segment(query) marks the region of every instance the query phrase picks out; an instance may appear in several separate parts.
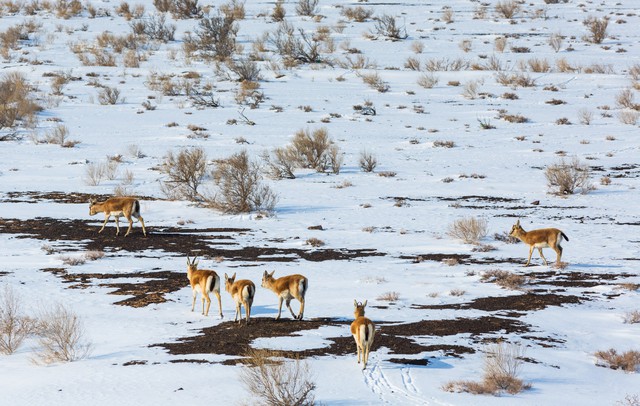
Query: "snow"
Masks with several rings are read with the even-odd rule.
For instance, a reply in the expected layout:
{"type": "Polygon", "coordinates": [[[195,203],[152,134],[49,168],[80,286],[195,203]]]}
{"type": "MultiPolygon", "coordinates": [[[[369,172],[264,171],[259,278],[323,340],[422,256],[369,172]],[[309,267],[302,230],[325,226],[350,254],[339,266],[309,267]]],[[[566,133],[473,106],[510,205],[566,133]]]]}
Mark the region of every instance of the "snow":
{"type": "MultiPolygon", "coordinates": [[[[524,363],[521,377],[533,387],[516,395],[486,396],[442,391],[446,382],[480,379],[485,345],[467,335],[415,337],[418,343],[466,345],[477,351],[457,358],[436,351],[406,357],[430,360],[427,366],[392,364],[386,347],[373,352],[365,372],[356,363],[355,344],[352,355],[315,357],[307,360],[315,378],[317,401],[329,405],[469,405],[612,404],[638,394],[637,374],[598,367],[593,354],[600,349],[638,350],[639,324],[623,324],[625,313],[638,310],[639,292],[616,288],[615,283],[640,283],[637,183],[640,146],[638,126],[621,123],[615,97],[624,89],[638,89],[628,70],[640,62],[637,7],[634,1],[545,4],[541,1],[529,2],[514,23],[493,16],[493,0],[486,19],[472,18],[480,3],[464,0],[446,2],[454,12],[454,23],[440,22],[443,6],[437,2],[319,0],[319,21],[295,15],[295,1],[285,1],[288,22],[307,30],[344,23],[344,29],[330,31],[337,48],[329,57],[343,61],[348,54],[339,44],[358,49],[373,67],[359,71],[334,65],[301,65],[278,76],[262,61],[260,89],[267,98],[258,109],[244,109],[233,100],[238,83],[219,77],[214,66],[195,59],[187,61],[181,51],[182,38],[197,26],[196,20],[167,20],[177,26],[175,41],[158,45],[139,68],[124,68],[120,56],[116,67],[83,66],[70,49],[71,42],[90,41],[105,30],[120,35],[130,32],[129,22],[115,13],[116,2],[94,1],[93,6],[110,10],[110,17],[89,18],[87,13],[64,20],[42,10],[34,17],[4,13],[0,19],[0,32],[32,19],[42,27],[2,62],[2,73],[22,72],[35,87],[45,106],[35,129],[19,129],[20,140],[0,142],[0,209],[6,219],[46,218],[92,220],[98,230],[103,217],[89,218],[87,205],[40,201],[10,202],[8,192],[51,191],[111,194],[126,169],[135,175],[131,192],[160,199],[141,202],[146,225],[152,232],[187,221],[185,228],[249,228],[237,241],[241,245],[309,249],[307,238],[318,237],[331,249],[373,249],[386,254],[347,261],[241,262],[201,260],[209,267],[253,280],[258,287],[252,317],[274,317],[277,313],[277,296],[258,286],[263,271],[277,269],[276,276],[300,272],[310,279],[304,318],[352,318],[353,299],[368,300],[367,316],[380,323],[479,317],[490,313],[477,310],[420,310],[411,306],[467,303],[478,297],[522,294],[479,281],[481,272],[493,269],[526,272],[515,263],[449,265],[433,261],[414,263],[406,258],[432,253],[526,259],[527,246],[493,240],[520,218],[524,228],[558,227],[571,238],[564,246],[565,272],[629,275],[588,288],[567,288],[567,295],[588,291],[589,301],[529,312],[517,320],[533,326],[532,336],[557,339],[550,348],[515,333],[502,335],[507,341],[522,343],[532,363],[524,363]],[[325,128],[344,154],[344,166],[338,175],[299,170],[294,180],[265,180],[280,196],[273,216],[226,215],[182,201],[163,200],[157,168],[168,151],[201,146],[212,161],[246,149],[255,160],[266,150],[287,145],[297,130],[325,128]],[[552,72],[524,72],[536,81],[533,87],[508,88],[496,82],[495,70],[438,71],[436,87],[427,90],[416,83],[423,73],[403,67],[407,58],[469,61],[481,65],[494,55],[513,73],[531,58],[548,59],[552,72]],[[196,110],[185,96],[166,96],[147,87],[152,73],[178,76],[196,71],[218,91],[221,108],[196,110]],[[565,197],[549,194],[543,170],[562,156],[575,156],[592,167],[593,192],[565,197]],[[367,38],[376,22],[353,23],[341,15],[341,9],[360,6],[397,17],[409,36],[401,42],[367,38]],[[469,215],[488,220],[489,234],[483,241],[498,250],[482,254],[447,235],[449,224],[469,215]],[[118,154],[124,155],[118,177],[90,187],[84,180],[87,166],[118,154]],[[610,16],[609,35],[600,46],[581,39],[588,32],[581,21],[588,16],[610,16]],[[60,123],[69,128],[69,138],[80,142],[72,148],[33,143],[32,134],[41,137],[60,123]],[[100,105],[88,74],[104,85],[119,88],[125,101],[115,105],[100,105]],[[609,73],[559,72],[554,63],[562,57],[574,66],[611,65],[609,73]],[[51,96],[48,73],[63,72],[79,78],[65,85],[62,96],[51,96]],[[379,93],[362,82],[360,74],[375,72],[390,86],[389,92],[379,93]],[[362,173],[357,160],[365,149],[380,161],[374,173],[362,173]],[[497,117],[500,109],[529,118],[526,124],[509,123],[497,117]],[[473,80],[486,98],[464,98],[464,86],[473,80]],[[376,109],[376,116],[362,116],[353,107],[370,102],[376,109]],[[547,43],[553,33],[566,36],[558,54],[547,43]],[[518,199],[516,203],[487,203],[463,196],[518,199]],[[505,35],[510,43],[504,53],[494,51],[494,39],[505,35]],[[189,124],[205,128],[209,138],[190,138],[189,124]],[[376,299],[388,292],[399,292],[400,300],[384,309],[388,302],[376,299]],[[588,109],[594,115],[591,125],[580,124],[580,109],[588,109]],[[424,43],[424,52],[416,55],[410,47],[416,40],[424,43]],[[453,141],[454,148],[434,147],[434,141],[453,141]],[[464,53],[458,43],[471,39],[472,51],[464,53]],[[531,53],[512,53],[510,46],[530,47],[531,53]],[[138,146],[145,157],[131,157],[130,145],[138,146]],[[240,112],[256,123],[253,127],[242,123],[240,112]],[[482,130],[478,121],[490,122],[496,129],[482,130]],[[505,92],[518,94],[516,101],[501,97],[505,92]],[[535,18],[534,10],[543,10],[547,18],[535,18]],[[397,208],[395,198],[405,198],[406,204],[397,208]],[[378,176],[383,171],[396,172],[394,177],[378,176]],[[455,289],[465,291],[461,297],[449,294],[455,289]],[[549,105],[551,99],[563,100],[566,104],[549,105]],[[572,125],[555,124],[564,116],[572,125]],[[610,174],[610,186],[598,181],[610,174]],[[145,111],[145,100],[158,107],[145,111]],[[323,232],[307,229],[322,224],[323,232]]],[[[113,304],[123,298],[92,281],[87,289],[73,289],[43,268],[62,267],[61,254],[47,255],[40,240],[0,233],[0,285],[10,285],[31,311],[62,302],[80,316],[93,349],[89,357],[75,362],[43,365],[32,362],[38,340],[31,338],[13,355],[0,355],[0,404],[22,405],[125,404],[154,405],[251,402],[238,377],[242,366],[223,365],[224,355],[196,354],[211,363],[182,363],[155,344],[175,341],[220,323],[214,303],[209,318],[190,312],[191,292],[188,286],[167,296],[168,302],[135,309],[113,304]],[[146,361],[140,365],[122,365],[134,361],[146,361]]],[[[155,270],[186,272],[184,257],[158,250],[141,253],[121,252],[74,267],[63,266],[70,272],[114,274],[155,270]]],[[[328,337],[349,336],[348,327],[329,326],[292,336],[255,340],[254,348],[297,349],[325,347],[328,337]]],[[[275,3],[247,1],[238,39],[248,54],[255,39],[277,27],[266,17],[275,3]]],[[[225,321],[236,311],[229,294],[221,293],[225,321]]],[[[550,271],[535,253],[530,273],[550,271]]],[[[46,243],[79,255],[65,242],[46,243]]],[[[150,0],[139,0],[149,14],[156,10],[150,0]]],[[[544,250],[549,261],[556,259],[552,250],[544,250]]],[[[111,222],[105,232],[115,232],[111,222]]]]}

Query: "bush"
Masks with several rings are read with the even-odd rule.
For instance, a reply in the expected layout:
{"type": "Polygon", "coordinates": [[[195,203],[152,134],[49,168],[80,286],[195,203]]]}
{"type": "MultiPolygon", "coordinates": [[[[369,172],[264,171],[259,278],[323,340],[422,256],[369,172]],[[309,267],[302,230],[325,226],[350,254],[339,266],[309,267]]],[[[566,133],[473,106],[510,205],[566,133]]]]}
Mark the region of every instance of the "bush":
{"type": "Polygon", "coordinates": [[[510,289],[515,289],[513,290],[521,289],[522,285],[526,282],[526,277],[521,275],[516,274],[508,271],[495,269],[497,270],[490,270],[482,273],[480,281],[483,282],[493,282],[499,286],[510,289]]]}
{"type": "Polygon", "coordinates": [[[471,381],[458,381],[446,383],[443,389],[452,392],[466,392],[474,394],[489,394],[498,395],[503,392],[512,394],[516,394],[526,389],[530,389],[531,385],[523,382],[518,376],[523,363],[524,350],[520,345],[499,343],[489,347],[485,354],[483,380],[479,382],[471,381]]]}
{"type": "Polygon", "coordinates": [[[307,34],[304,30],[300,29],[296,30],[293,26],[286,21],[282,21],[276,30],[267,35],[267,41],[276,48],[276,52],[283,57],[286,66],[294,66],[300,63],[319,63],[323,61],[320,56],[321,42],[319,37],[307,34]]]}
{"type": "Polygon", "coordinates": [[[545,176],[547,180],[548,186],[552,193],[562,195],[574,194],[579,189],[584,193],[588,193],[593,188],[590,182],[589,175],[589,166],[581,163],[576,156],[572,161],[568,163],[563,159],[558,163],[548,166],[545,171],[545,176]]]}
{"type": "Polygon", "coordinates": [[[91,345],[84,339],[84,329],[81,319],[73,311],[61,304],[58,304],[41,312],[38,319],[37,332],[40,336],[39,340],[40,348],[37,354],[39,360],[47,364],[55,362],[71,362],[88,357],[91,350],[91,345]]]}
{"type": "Polygon", "coordinates": [[[232,15],[218,15],[199,19],[199,26],[195,31],[194,36],[188,33],[184,39],[185,47],[191,50],[198,50],[204,59],[211,59],[223,61],[229,58],[235,52],[237,32],[239,28],[232,15]]]}
{"type": "Polygon", "coordinates": [[[292,146],[295,152],[298,162],[301,167],[313,169],[319,172],[324,172],[330,165],[330,161],[329,156],[332,144],[334,145],[333,141],[330,137],[326,128],[319,128],[310,132],[309,130],[300,130],[295,134],[292,142],[292,146]]]}
{"type": "Polygon", "coordinates": [[[36,121],[36,114],[43,109],[37,104],[32,94],[33,89],[28,83],[24,75],[18,72],[11,72],[3,74],[0,80],[0,128],[13,128],[20,124],[29,127],[34,125],[36,121]]]}
{"type": "Polygon", "coordinates": [[[101,105],[114,105],[118,103],[123,103],[125,100],[120,98],[120,93],[119,89],[111,87],[105,86],[99,91],[98,96],[98,100],[101,105]]]}
{"type": "Polygon", "coordinates": [[[375,33],[382,36],[392,40],[399,40],[407,38],[407,34],[405,29],[397,26],[396,18],[390,15],[385,14],[380,17],[376,17],[375,28],[375,33]]]}
{"type": "Polygon", "coordinates": [[[298,358],[289,361],[272,359],[279,356],[278,352],[270,350],[260,350],[250,348],[246,354],[248,358],[248,366],[243,368],[240,374],[240,378],[246,390],[259,400],[254,404],[269,406],[284,406],[305,405],[310,406],[315,404],[314,392],[316,385],[312,380],[309,365],[298,358]]]}
{"type": "Polygon", "coordinates": [[[478,244],[480,240],[487,235],[487,219],[480,219],[472,217],[455,220],[449,227],[448,235],[454,238],[463,240],[465,243],[472,244],[478,244]]]}
{"type": "Polygon", "coordinates": [[[319,0],[298,0],[298,2],[295,9],[297,14],[301,16],[314,16],[317,12],[317,7],[319,0]]]}
{"type": "Polygon", "coordinates": [[[212,174],[215,181],[219,188],[218,193],[206,199],[209,205],[223,212],[235,214],[256,211],[263,211],[272,212],[277,201],[277,195],[267,186],[262,184],[262,176],[260,172],[260,166],[250,160],[246,151],[242,151],[216,163],[216,167],[212,174]]]}
{"type": "Polygon", "coordinates": [[[589,31],[589,35],[584,37],[585,40],[592,43],[599,44],[605,39],[607,35],[607,31],[609,20],[607,17],[601,18],[593,17],[591,16],[582,21],[585,26],[586,26],[589,31]]]}
{"type": "Polygon", "coordinates": [[[363,171],[368,173],[373,172],[376,167],[378,163],[376,156],[371,153],[367,151],[362,151],[360,154],[359,163],[360,167],[363,171]]]}
{"type": "Polygon", "coordinates": [[[497,15],[506,19],[510,19],[514,18],[516,14],[520,11],[520,4],[513,0],[507,1],[499,1],[495,6],[495,11],[497,15]]]}
{"type": "Polygon", "coordinates": [[[623,353],[619,353],[614,349],[610,349],[605,351],[598,351],[594,354],[597,360],[595,365],[608,367],[615,370],[617,369],[621,369],[627,372],[635,372],[640,365],[640,351],[630,350],[623,353]]]}
{"type": "Polygon", "coordinates": [[[9,285],[5,285],[0,297],[0,353],[9,355],[15,352],[26,338],[34,331],[34,321],[22,313],[22,302],[9,285]]]}
{"type": "Polygon", "coordinates": [[[168,176],[168,180],[162,181],[162,192],[170,199],[178,199],[183,198],[192,201],[197,201],[201,200],[201,196],[198,190],[205,178],[207,167],[206,161],[207,161],[206,155],[203,149],[199,147],[195,147],[190,149],[185,148],[176,154],[169,152],[160,168],[161,172],[168,176]]]}

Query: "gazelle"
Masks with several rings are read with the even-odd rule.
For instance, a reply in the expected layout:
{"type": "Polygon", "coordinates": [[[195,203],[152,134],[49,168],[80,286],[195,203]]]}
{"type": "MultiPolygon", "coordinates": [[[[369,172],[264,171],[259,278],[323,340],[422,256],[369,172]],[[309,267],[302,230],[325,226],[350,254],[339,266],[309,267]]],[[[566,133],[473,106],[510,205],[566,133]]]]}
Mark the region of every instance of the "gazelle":
{"type": "Polygon", "coordinates": [[[359,364],[362,353],[363,365],[363,371],[366,367],[370,351],[375,335],[375,326],[373,322],[364,316],[365,312],[365,308],[367,304],[366,299],[363,303],[359,303],[354,299],[354,315],[355,319],[351,324],[351,332],[356,342],[358,359],[359,364]]]}
{"type": "Polygon", "coordinates": [[[246,323],[249,324],[252,303],[254,298],[256,289],[254,284],[252,281],[245,279],[235,281],[236,276],[235,272],[230,278],[225,272],[225,290],[230,293],[235,303],[236,308],[235,321],[241,322],[241,306],[244,305],[245,309],[246,323]]]}
{"type": "Polygon", "coordinates": [[[130,197],[113,197],[115,198],[110,198],[103,202],[98,202],[92,198],[90,201],[90,215],[92,216],[103,211],[105,214],[105,219],[102,227],[99,231],[100,234],[104,229],[109,219],[112,215],[115,216],[116,228],[117,228],[116,235],[118,235],[120,231],[119,226],[119,217],[124,216],[129,222],[129,226],[127,231],[125,237],[131,232],[133,223],[132,216],[137,218],[137,220],[141,223],[144,236],[146,236],[146,231],[143,219],[140,214],[140,204],[137,199],[130,197]]]}
{"type": "Polygon", "coordinates": [[[560,243],[562,238],[569,241],[568,237],[560,230],[556,228],[548,228],[532,230],[527,232],[521,226],[519,220],[512,227],[509,235],[519,239],[526,244],[529,245],[529,254],[527,262],[524,266],[529,266],[532,254],[534,248],[537,248],[540,255],[546,265],[548,265],[541,248],[551,247],[557,254],[556,264],[558,267],[561,263],[561,258],[563,250],[560,243]]]}
{"type": "Polygon", "coordinates": [[[192,313],[194,310],[198,291],[201,295],[202,305],[202,314],[207,317],[211,303],[210,295],[208,294],[212,292],[217,298],[219,306],[219,314],[221,319],[223,316],[221,305],[220,284],[220,279],[216,272],[212,270],[198,270],[197,267],[198,263],[195,257],[191,261],[187,255],[187,274],[192,290],[192,313]]]}
{"type": "Polygon", "coordinates": [[[263,275],[261,287],[269,289],[278,295],[279,303],[279,308],[276,320],[280,318],[283,301],[286,301],[286,306],[290,311],[294,319],[302,320],[304,312],[305,302],[305,297],[308,285],[308,281],[305,276],[298,274],[285,276],[275,279],[273,276],[275,271],[268,273],[266,270],[263,275]],[[294,313],[290,305],[291,300],[295,298],[300,302],[300,310],[297,316],[294,313]]]}

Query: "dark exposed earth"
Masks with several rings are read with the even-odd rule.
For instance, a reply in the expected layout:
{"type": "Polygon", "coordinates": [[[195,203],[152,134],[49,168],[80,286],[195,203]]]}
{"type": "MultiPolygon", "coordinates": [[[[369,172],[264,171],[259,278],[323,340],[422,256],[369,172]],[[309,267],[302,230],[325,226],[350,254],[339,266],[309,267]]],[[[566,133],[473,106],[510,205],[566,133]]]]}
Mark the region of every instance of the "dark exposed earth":
{"type": "MultiPolygon", "coordinates": [[[[526,275],[532,279],[522,289],[510,291],[509,295],[497,297],[482,297],[467,302],[448,305],[429,305],[414,303],[411,310],[426,312],[445,309],[483,311],[482,316],[435,320],[425,320],[409,323],[376,322],[377,332],[373,350],[382,347],[388,348],[391,362],[425,365],[429,361],[414,356],[426,352],[439,352],[453,357],[475,352],[471,346],[425,344],[426,339],[467,334],[473,342],[498,340],[502,334],[515,333],[541,346],[559,345],[562,340],[536,332],[536,328],[520,320],[523,315],[552,306],[576,305],[591,299],[588,289],[601,284],[614,284],[619,279],[630,275],[594,274],[566,272],[560,268],[526,275]],[[579,288],[568,295],[566,288],[579,288]]],[[[177,256],[204,254],[210,258],[220,257],[227,261],[260,262],[321,261],[346,261],[371,256],[384,256],[388,254],[372,249],[280,248],[276,246],[242,246],[237,240],[238,236],[254,233],[251,229],[227,228],[147,227],[148,234],[145,238],[137,223],[129,237],[115,236],[113,223],[109,224],[104,233],[97,234],[103,218],[100,214],[93,220],[64,220],[42,217],[26,220],[0,218],[0,233],[11,234],[16,237],[42,240],[44,245],[55,242],[56,252],[93,251],[114,255],[124,252],[142,254],[147,250],[158,250],[177,256]]],[[[272,318],[254,317],[249,324],[226,321],[171,343],[155,344],[182,358],[179,362],[204,362],[197,354],[217,354],[230,356],[228,363],[242,362],[242,358],[255,338],[293,336],[304,330],[313,330],[325,326],[344,326],[345,335],[327,338],[328,346],[300,351],[282,351],[280,355],[288,357],[303,357],[355,354],[355,345],[348,331],[349,320],[326,318],[307,319],[300,321],[284,318],[278,321],[272,318]]],[[[154,270],[150,272],[118,273],[118,283],[112,282],[113,274],[69,272],[69,267],[41,269],[67,282],[69,288],[85,288],[95,284],[114,289],[110,294],[126,296],[117,305],[140,307],[167,301],[166,295],[184,288],[188,282],[184,270],[154,270]],[[121,281],[130,278],[130,283],[121,281]]],[[[475,257],[469,254],[450,255],[427,253],[418,257],[399,258],[411,263],[426,261],[440,261],[454,257],[461,264],[511,263],[519,267],[524,259],[475,257]]],[[[47,199],[67,203],[88,202],[89,196],[80,194],[9,195],[12,201],[47,199]]],[[[132,361],[128,365],[146,362],[132,361]]]]}

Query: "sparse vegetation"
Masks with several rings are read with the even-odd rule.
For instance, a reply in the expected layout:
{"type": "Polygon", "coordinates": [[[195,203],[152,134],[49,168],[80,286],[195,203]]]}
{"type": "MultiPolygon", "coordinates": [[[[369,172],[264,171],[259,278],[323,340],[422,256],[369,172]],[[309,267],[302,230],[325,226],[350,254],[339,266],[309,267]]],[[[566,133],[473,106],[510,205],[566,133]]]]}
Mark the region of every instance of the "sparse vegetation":
{"type": "Polygon", "coordinates": [[[185,148],[176,153],[169,151],[165,157],[164,161],[159,169],[168,178],[162,181],[161,188],[163,193],[170,199],[186,199],[192,201],[200,201],[202,198],[199,189],[205,178],[207,167],[207,158],[203,148],[197,147],[192,148],[185,148]]]}
{"type": "Polygon", "coordinates": [[[590,182],[589,168],[588,165],[581,163],[577,157],[574,157],[569,163],[563,159],[556,163],[548,166],[545,170],[545,175],[549,189],[553,193],[561,195],[567,195],[574,194],[578,189],[583,193],[587,193],[593,189],[593,187],[590,182]]]}
{"type": "Polygon", "coordinates": [[[39,339],[40,348],[37,352],[37,360],[46,364],[57,362],[73,362],[87,357],[91,351],[91,343],[86,339],[82,321],[79,316],[63,304],[58,303],[41,311],[41,313],[38,317],[37,332],[39,339]]]}
{"type": "Polygon", "coordinates": [[[21,299],[10,285],[5,284],[0,292],[0,353],[8,355],[13,353],[19,348],[26,338],[34,332],[35,321],[24,314],[23,304],[21,299]]]}
{"type": "Polygon", "coordinates": [[[636,372],[640,364],[640,351],[630,350],[620,353],[617,350],[613,349],[598,351],[594,354],[596,358],[596,365],[610,368],[615,370],[620,369],[626,372],[636,372]]]}
{"type": "Polygon", "coordinates": [[[468,217],[466,218],[462,218],[455,221],[449,226],[448,235],[453,238],[460,239],[464,242],[470,244],[478,244],[480,240],[486,236],[488,224],[486,219],[474,217],[468,217]]]}

